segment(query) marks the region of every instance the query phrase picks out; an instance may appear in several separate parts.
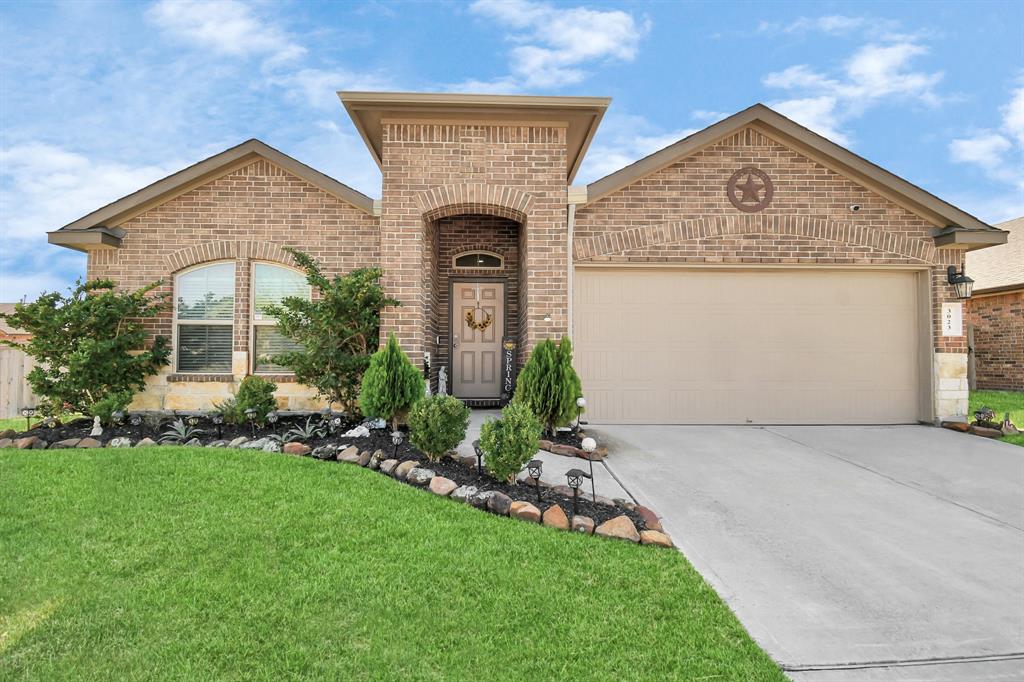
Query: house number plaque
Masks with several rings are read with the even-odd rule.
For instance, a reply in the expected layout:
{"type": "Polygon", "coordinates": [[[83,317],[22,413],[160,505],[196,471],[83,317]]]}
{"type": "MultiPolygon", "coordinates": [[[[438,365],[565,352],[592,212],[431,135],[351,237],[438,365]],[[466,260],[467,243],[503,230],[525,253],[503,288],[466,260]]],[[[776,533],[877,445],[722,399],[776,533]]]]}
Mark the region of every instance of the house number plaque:
{"type": "Polygon", "coordinates": [[[963,304],[959,302],[948,302],[942,304],[942,335],[946,337],[958,337],[963,336],[963,304]]]}

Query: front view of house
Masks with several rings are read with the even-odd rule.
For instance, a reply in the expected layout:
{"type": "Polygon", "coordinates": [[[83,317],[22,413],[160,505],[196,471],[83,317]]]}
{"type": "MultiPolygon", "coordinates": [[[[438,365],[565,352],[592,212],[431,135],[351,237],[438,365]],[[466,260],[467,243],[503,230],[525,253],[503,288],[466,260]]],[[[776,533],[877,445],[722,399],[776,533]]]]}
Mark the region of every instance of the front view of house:
{"type": "Polygon", "coordinates": [[[537,341],[570,335],[593,423],[819,424],[904,423],[961,417],[967,412],[967,344],[956,286],[966,251],[1005,242],[1006,234],[758,104],[584,187],[571,184],[610,100],[602,98],[339,92],[339,96],[382,172],[381,200],[372,199],[254,139],[218,154],[50,233],[50,242],[88,252],[88,278],[110,278],[128,289],[162,278],[176,305],[152,330],[173,339],[173,362],[136,400],[136,409],[199,409],[225,398],[249,372],[273,376],[284,408],[318,408],[310,390],[293,382],[266,358],[289,344],[261,309],[267,302],[311,292],[283,247],[294,246],[315,256],[329,275],[379,265],[387,292],[403,303],[383,314],[382,333],[394,332],[413,362],[424,365],[433,385],[477,405],[495,404],[507,389],[502,359],[510,353],[521,364],[537,341]]]}

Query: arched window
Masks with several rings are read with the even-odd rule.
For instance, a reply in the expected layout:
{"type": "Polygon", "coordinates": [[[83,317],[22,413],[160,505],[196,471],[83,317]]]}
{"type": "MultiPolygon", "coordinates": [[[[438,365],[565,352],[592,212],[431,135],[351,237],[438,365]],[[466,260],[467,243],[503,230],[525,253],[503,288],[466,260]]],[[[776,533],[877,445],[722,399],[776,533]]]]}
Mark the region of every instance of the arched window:
{"type": "Polygon", "coordinates": [[[175,279],[175,327],[176,371],[183,373],[230,373],[232,368],[234,301],[234,280],[235,268],[233,262],[222,262],[197,267],[178,274],[175,279]]]}
{"type": "Polygon", "coordinates": [[[475,270],[488,269],[494,270],[503,268],[503,258],[499,255],[492,252],[479,250],[458,254],[453,259],[453,267],[456,269],[473,269],[475,270]]]}
{"type": "Polygon", "coordinates": [[[291,297],[310,298],[311,290],[303,273],[286,267],[265,263],[254,263],[253,268],[252,308],[253,352],[253,371],[259,373],[280,373],[289,372],[287,368],[273,363],[272,358],[277,354],[297,349],[298,345],[279,331],[276,324],[276,319],[265,312],[264,308],[269,304],[279,304],[286,298],[291,297]]]}

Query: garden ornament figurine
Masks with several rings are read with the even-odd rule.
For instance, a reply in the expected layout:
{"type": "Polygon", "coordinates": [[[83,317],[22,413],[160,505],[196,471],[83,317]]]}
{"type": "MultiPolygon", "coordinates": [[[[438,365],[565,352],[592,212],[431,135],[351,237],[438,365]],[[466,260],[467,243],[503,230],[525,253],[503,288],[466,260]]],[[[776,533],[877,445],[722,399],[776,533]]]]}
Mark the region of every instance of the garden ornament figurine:
{"type": "Polygon", "coordinates": [[[98,415],[94,417],[93,423],[93,427],[90,433],[90,436],[94,437],[102,435],[103,431],[101,424],[101,420],[98,415]]]}
{"type": "Polygon", "coordinates": [[[446,366],[441,366],[439,370],[438,379],[438,395],[447,395],[447,375],[446,366]]]}

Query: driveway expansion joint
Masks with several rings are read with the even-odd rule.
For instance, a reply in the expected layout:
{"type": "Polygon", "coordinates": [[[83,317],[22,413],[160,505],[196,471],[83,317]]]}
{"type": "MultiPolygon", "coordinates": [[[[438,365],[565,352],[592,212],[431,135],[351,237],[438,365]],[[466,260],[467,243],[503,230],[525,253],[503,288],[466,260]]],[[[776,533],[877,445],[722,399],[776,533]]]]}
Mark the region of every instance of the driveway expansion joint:
{"type": "Polygon", "coordinates": [[[923,658],[913,659],[900,659],[858,662],[827,664],[779,664],[785,672],[803,672],[834,671],[899,667],[919,667],[941,665],[967,664],[1006,661],[1024,660],[1024,652],[1013,652],[1004,654],[923,658]]]}

